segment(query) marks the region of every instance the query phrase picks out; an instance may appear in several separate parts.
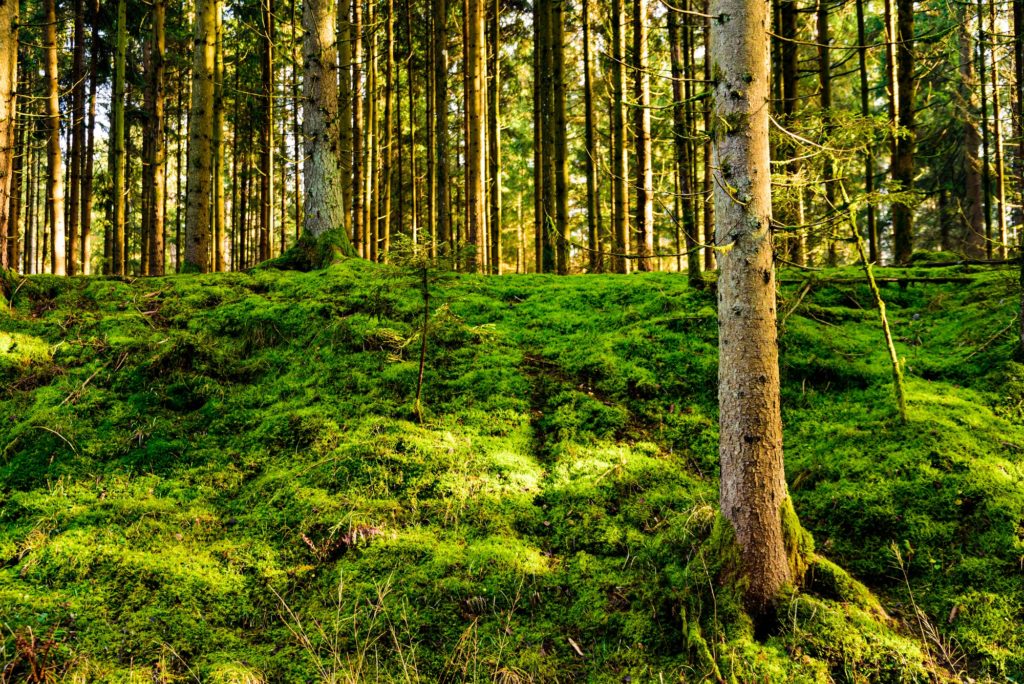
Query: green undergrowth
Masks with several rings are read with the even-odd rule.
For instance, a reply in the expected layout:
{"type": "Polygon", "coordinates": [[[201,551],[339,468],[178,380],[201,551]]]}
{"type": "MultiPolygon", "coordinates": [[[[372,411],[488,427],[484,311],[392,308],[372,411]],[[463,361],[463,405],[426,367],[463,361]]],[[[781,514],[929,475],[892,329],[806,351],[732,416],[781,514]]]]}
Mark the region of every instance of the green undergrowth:
{"type": "MultiPolygon", "coordinates": [[[[677,275],[432,277],[421,421],[415,408],[423,304],[415,272],[350,260],[322,271],[200,275],[135,280],[33,277],[17,285],[10,311],[0,311],[0,662],[16,675],[36,666],[65,681],[339,682],[346,681],[931,681],[955,677],[1024,681],[1024,467],[1024,367],[1010,363],[1017,298],[1010,272],[970,273],[971,283],[895,283],[882,287],[908,379],[909,425],[900,425],[892,398],[891,373],[869,292],[854,270],[820,273],[801,300],[802,282],[781,289],[783,398],[789,486],[803,530],[785,515],[804,581],[783,601],[768,635],[755,634],[729,573],[730,536],[717,514],[716,314],[713,291],[695,292],[677,275]]],[[[963,275],[966,268],[921,268],[878,275],[963,275]]]]}

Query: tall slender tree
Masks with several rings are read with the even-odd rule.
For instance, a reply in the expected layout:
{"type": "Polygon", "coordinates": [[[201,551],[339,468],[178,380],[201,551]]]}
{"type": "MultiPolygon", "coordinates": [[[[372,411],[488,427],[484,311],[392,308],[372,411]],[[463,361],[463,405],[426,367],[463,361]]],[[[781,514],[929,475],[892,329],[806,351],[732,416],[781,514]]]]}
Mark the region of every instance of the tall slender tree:
{"type": "Polygon", "coordinates": [[[217,23],[217,14],[220,10],[220,0],[196,0],[193,67],[189,127],[187,210],[185,240],[184,269],[206,273],[211,270],[211,206],[213,186],[214,82],[217,23]]]}
{"type": "Polygon", "coordinates": [[[150,231],[148,271],[150,275],[163,275],[165,270],[165,171],[166,153],[164,127],[165,123],[165,63],[166,41],[165,34],[166,0],[153,0],[153,15],[150,83],[151,101],[148,113],[150,124],[150,154],[146,168],[151,188],[149,209],[150,217],[147,222],[150,231]]]}
{"type": "Polygon", "coordinates": [[[648,60],[648,0],[634,0],[633,37],[634,117],[634,131],[637,160],[636,179],[636,239],[638,259],[637,264],[638,270],[645,271],[653,270],[652,257],[654,250],[653,179],[650,98],[650,78],[648,60]]]}
{"type": "Polygon", "coordinates": [[[613,224],[613,253],[611,261],[615,273],[628,273],[629,265],[626,256],[629,249],[628,226],[628,198],[627,193],[628,159],[626,153],[625,107],[624,94],[625,68],[625,20],[622,0],[612,0],[612,51],[611,66],[613,95],[611,104],[612,190],[613,224]]]}
{"type": "Polygon", "coordinates": [[[16,139],[16,101],[18,74],[18,52],[19,0],[0,0],[0,267],[16,269],[16,259],[12,259],[9,243],[16,236],[16,224],[12,219],[16,139]]]}
{"type": "Polygon", "coordinates": [[[484,248],[487,232],[486,175],[487,171],[486,112],[487,71],[486,64],[486,0],[467,0],[468,13],[466,19],[467,34],[466,57],[467,73],[465,93],[467,126],[466,195],[466,241],[476,247],[470,268],[481,272],[487,267],[484,258],[484,248]]]}
{"type": "Polygon", "coordinates": [[[44,45],[45,49],[45,70],[47,87],[46,104],[47,148],[47,211],[50,233],[50,255],[51,273],[63,276],[66,272],[65,225],[63,163],[60,135],[60,121],[57,30],[56,0],[45,0],[45,11],[44,45]]]}

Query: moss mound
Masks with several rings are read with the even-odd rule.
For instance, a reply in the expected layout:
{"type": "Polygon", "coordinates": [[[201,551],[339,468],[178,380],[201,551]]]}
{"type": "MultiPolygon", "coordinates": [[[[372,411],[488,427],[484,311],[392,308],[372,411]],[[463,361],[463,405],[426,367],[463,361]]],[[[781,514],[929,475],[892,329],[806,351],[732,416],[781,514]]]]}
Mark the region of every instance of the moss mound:
{"type": "MultiPolygon", "coordinates": [[[[891,398],[890,375],[866,286],[818,280],[787,319],[782,341],[788,477],[795,510],[815,543],[792,524],[787,528],[802,553],[804,588],[785,600],[772,633],[757,639],[722,566],[716,508],[716,332],[713,294],[690,290],[676,275],[454,277],[432,283],[421,424],[414,415],[423,306],[416,273],[353,260],[307,274],[277,270],[139,280],[34,277],[18,284],[9,310],[0,311],[0,665],[17,677],[33,666],[66,681],[170,681],[180,677],[216,682],[411,681],[922,681],[965,675],[996,680],[1024,678],[1022,538],[1024,515],[1024,367],[1009,363],[1015,298],[1011,273],[976,274],[971,285],[915,284],[884,289],[909,380],[910,425],[899,425],[891,398]]],[[[796,302],[798,284],[783,289],[780,312],[796,302]]]]}

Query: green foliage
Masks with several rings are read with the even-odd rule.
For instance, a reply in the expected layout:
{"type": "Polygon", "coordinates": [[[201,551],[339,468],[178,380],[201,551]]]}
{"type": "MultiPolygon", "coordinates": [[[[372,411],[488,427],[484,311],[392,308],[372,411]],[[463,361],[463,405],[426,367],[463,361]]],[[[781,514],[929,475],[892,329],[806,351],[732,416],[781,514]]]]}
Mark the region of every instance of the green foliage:
{"type": "MultiPolygon", "coordinates": [[[[20,656],[28,631],[59,644],[49,666],[70,681],[152,681],[155,673],[214,682],[576,680],[921,681],[967,670],[976,678],[1021,678],[1024,650],[1017,629],[1024,601],[1019,575],[1024,496],[1019,458],[1022,367],[1007,363],[1013,335],[998,336],[1013,314],[1007,275],[983,275],[973,285],[890,287],[884,292],[909,380],[910,424],[897,423],[884,351],[866,286],[818,282],[787,321],[782,342],[788,476],[793,503],[782,512],[801,586],[779,606],[779,623],[765,639],[742,612],[730,531],[717,514],[716,333],[713,293],[689,290],[680,275],[427,277],[430,296],[422,423],[413,412],[424,309],[420,263],[381,267],[352,259],[319,272],[277,271],[139,280],[30,278],[20,287],[0,328],[0,600],[0,665],[20,656]],[[891,543],[899,547],[907,579],[897,570],[891,543]]],[[[787,311],[796,291],[785,290],[779,311],[787,311]]]]}

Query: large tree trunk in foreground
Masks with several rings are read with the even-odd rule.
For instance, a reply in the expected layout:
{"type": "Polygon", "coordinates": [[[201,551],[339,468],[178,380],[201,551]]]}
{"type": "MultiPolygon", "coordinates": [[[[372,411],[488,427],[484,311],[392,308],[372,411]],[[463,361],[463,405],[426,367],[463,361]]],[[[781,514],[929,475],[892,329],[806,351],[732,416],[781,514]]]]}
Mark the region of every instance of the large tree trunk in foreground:
{"type": "Polygon", "coordinates": [[[303,91],[304,171],[304,222],[303,231],[313,237],[318,237],[329,231],[337,231],[341,249],[345,254],[353,254],[345,229],[345,218],[339,160],[337,61],[335,35],[336,10],[333,0],[306,0],[303,4],[303,60],[304,68],[303,91]]]}
{"type": "Polygon", "coordinates": [[[716,243],[721,249],[718,303],[719,349],[720,458],[721,462],[720,503],[723,515],[732,526],[740,555],[740,571],[745,579],[747,607],[757,615],[766,611],[791,577],[782,528],[782,508],[786,502],[780,409],[775,284],[771,235],[771,201],[769,153],[769,6],[765,0],[714,0],[710,14],[724,19],[712,23],[714,71],[718,76],[715,87],[715,120],[734,123],[714,130],[715,201],[717,220],[716,243]]]}

